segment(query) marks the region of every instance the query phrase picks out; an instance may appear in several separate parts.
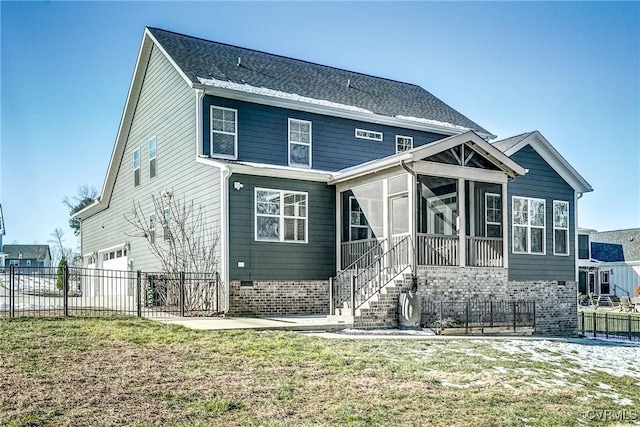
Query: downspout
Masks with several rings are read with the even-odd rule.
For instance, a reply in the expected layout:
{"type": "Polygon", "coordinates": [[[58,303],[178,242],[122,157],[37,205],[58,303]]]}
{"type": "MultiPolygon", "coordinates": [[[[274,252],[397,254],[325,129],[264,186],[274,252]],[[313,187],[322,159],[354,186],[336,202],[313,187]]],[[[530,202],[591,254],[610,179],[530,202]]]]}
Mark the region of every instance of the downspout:
{"type": "Polygon", "coordinates": [[[575,270],[574,279],[577,287],[579,280],[579,267],[578,244],[579,244],[578,237],[578,201],[582,198],[584,193],[580,192],[576,192],[574,206],[574,242],[575,248],[574,252],[575,266],[575,270]]]}
{"type": "Polygon", "coordinates": [[[414,203],[413,216],[414,216],[413,223],[414,227],[412,227],[411,234],[413,250],[411,288],[412,292],[416,292],[418,288],[417,275],[417,242],[418,213],[418,196],[419,190],[417,173],[411,169],[401,159],[400,166],[414,178],[415,187],[417,191],[413,196],[417,202],[414,203]]]}
{"type": "Polygon", "coordinates": [[[221,205],[220,209],[221,223],[221,237],[220,241],[221,245],[221,280],[223,281],[225,288],[225,314],[230,309],[230,285],[228,268],[229,266],[229,226],[228,222],[229,214],[229,177],[231,176],[232,172],[228,166],[224,166],[220,168],[221,186],[221,205]]]}

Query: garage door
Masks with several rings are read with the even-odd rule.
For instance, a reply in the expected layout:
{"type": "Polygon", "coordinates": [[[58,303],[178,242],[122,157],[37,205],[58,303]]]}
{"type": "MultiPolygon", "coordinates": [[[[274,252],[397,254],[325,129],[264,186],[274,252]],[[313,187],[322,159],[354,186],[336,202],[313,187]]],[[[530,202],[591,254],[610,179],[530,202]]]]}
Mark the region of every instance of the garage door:
{"type": "Polygon", "coordinates": [[[130,295],[132,291],[132,285],[130,282],[130,274],[127,272],[128,268],[128,255],[126,250],[122,249],[102,253],[102,292],[99,294],[106,296],[117,296],[130,295]]]}
{"type": "Polygon", "coordinates": [[[102,268],[106,270],[128,270],[128,257],[124,248],[119,250],[112,251],[103,254],[103,261],[102,268]]]}

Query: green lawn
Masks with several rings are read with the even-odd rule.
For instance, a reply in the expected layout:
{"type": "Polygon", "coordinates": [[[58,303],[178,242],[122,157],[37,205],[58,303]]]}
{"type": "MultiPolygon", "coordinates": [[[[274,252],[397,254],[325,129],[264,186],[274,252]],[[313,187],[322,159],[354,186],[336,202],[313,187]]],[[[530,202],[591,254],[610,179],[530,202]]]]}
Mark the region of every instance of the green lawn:
{"type": "Polygon", "coordinates": [[[196,426],[376,425],[387,426],[559,426],[613,424],[616,416],[640,423],[640,347],[589,346],[544,341],[435,339],[407,340],[357,340],[331,339],[285,332],[224,331],[197,331],[131,318],[105,319],[23,319],[0,322],[0,425],[17,426],[65,425],[196,426]],[[626,368],[608,372],[609,361],[601,366],[580,366],[583,359],[591,354],[595,358],[618,357],[613,362],[626,368]]]}

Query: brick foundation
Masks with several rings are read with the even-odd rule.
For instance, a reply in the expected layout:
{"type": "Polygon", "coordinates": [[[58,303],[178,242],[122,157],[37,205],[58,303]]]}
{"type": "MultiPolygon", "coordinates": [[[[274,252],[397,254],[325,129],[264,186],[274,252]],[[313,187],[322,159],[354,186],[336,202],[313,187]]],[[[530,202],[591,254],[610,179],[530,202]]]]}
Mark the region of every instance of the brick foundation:
{"type": "Polygon", "coordinates": [[[560,286],[558,281],[508,281],[507,270],[502,268],[461,267],[438,267],[418,266],[418,294],[423,297],[423,301],[482,299],[510,300],[515,299],[535,301],[536,305],[535,333],[541,335],[552,335],[573,336],[577,335],[577,307],[576,303],[577,287],[577,282],[567,282],[560,286]]]}
{"type": "Polygon", "coordinates": [[[241,286],[241,281],[230,281],[229,300],[230,307],[227,316],[264,316],[287,315],[327,315],[329,311],[329,285],[327,281],[253,281],[251,286],[241,286]]]}

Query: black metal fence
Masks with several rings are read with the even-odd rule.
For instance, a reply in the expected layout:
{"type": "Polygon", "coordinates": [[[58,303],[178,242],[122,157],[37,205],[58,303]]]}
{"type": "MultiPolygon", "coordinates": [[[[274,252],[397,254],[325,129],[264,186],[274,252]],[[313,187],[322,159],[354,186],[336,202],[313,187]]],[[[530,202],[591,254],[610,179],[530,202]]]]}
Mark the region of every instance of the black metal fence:
{"type": "Polygon", "coordinates": [[[495,328],[515,330],[522,327],[535,327],[535,302],[523,300],[479,300],[457,301],[423,301],[423,307],[421,323],[423,327],[427,327],[440,334],[446,329],[452,329],[462,333],[470,333],[474,329],[484,329],[495,328]]]}
{"type": "Polygon", "coordinates": [[[607,338],[614,338],[635,341],[640,341],[640,316],[631,314],[613,313],[599,313],[595,311],[588,313],[581,311],[578,317],[578,325],[579,333],[584,336],[607,338]]]}
{"type": "Polygon", "coordinates": [[[182,272],[178,273],[150,273],[138,271],[125,271],[79,268],[16,267],[12,266],[0,275],[0,318],[9,318],[33,316],[85,316],[89,317],[119,315],[132,315],[142,317],[201,316],[216,316],[224,311],[225,294],[217,273],[203,274],[182,272]]]}

